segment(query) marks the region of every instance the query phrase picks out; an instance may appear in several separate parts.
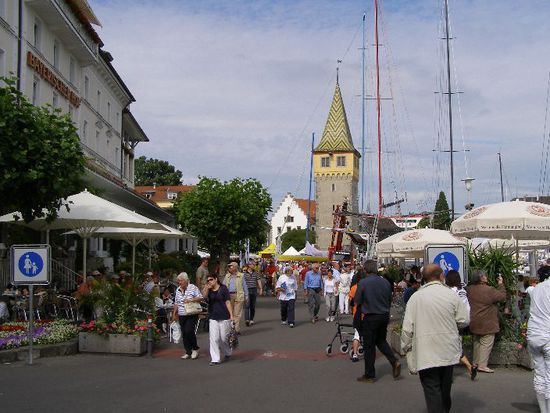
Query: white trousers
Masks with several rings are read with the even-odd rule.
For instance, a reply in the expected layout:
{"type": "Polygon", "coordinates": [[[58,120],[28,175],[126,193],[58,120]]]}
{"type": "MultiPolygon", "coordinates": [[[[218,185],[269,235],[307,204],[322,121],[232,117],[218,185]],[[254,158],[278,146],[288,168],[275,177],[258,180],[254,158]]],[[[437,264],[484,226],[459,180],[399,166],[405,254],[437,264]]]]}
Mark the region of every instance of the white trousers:
{"type": "Polygon", "coordinates": [[[533,360],[534,368],[534,389],[537,394],[537,398],[540,406],[541,412],[545,413],[549,413],[550,395],[550,337],[546,336],[535,336],[528,339],[528,348],[533,360]]]}
{"type": "Polygon", "coordinates": [[[349,313],[349,305],[348,294],[346,293],[339,293],[339,306],[340,314],[345,314],[349,313]]]}
{"type": "Polygon", "coordinates": [[[209,320],[209,334],[210,350],[211,362],[221,362],[221,353],[225,356],[230,356],[232,352],[227,339],[231,328],[231,320],[215,321],[217,320],[209,320]]]}

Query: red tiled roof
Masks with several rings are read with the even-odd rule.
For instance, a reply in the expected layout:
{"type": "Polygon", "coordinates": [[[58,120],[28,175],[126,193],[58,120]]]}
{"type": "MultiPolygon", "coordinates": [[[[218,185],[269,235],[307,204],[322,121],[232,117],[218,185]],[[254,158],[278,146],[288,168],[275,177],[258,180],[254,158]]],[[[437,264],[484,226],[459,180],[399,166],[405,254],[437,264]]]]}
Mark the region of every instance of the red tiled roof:
{"type": "MultiPolygon", "coordinates": [[[[295,201],[297,204],[302,210],[307,217],[308,214],[308,204],[309,200],[305,199],[299,199],[295,198],[295,201]]],[[[310,219],[312,224],[316,223],[316,202],[313,200],[311,200],[310,209],[311,207],[311,212],[310,219]]]]}
{"type": "Polygon", "coordinates": [[[193,185],[179,185],[175,186],[135,186],[134,190],[144,196],[146,193],[151,194],[150,200],[155,202],[174,201],[169,199],[168,198],[168,192],[174,193],[178,193],[187,192],[191,191],[194,187],[193,185]]]}

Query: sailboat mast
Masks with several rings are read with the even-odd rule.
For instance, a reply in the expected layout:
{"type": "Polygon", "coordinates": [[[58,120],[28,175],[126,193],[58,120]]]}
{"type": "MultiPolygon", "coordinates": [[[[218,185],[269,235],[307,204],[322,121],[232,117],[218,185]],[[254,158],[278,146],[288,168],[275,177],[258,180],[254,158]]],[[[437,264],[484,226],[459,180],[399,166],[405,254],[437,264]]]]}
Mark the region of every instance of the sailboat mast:
{"type": "Polygon", "coordinates": [[[503,180],[502,161],[500,152],[498,152],[499,167],[500,175],[500,182],[501,198],[501,202],[504,202],[504,197],[503,180]]]}
{"type": "Polygon", "coordinates": [[[379,54],[379,44],[378,21],[378,0],[374,0],[375,16],[375,39],[376,61],[376,90],[377,112],[377,127],[378,149],[378,215],[382,217],[383,209],[382,186],[382,161],[381,157],[382,153],[381,144],[381,109],[380,86],[379,54]]]}
{"type": "Polygon", "coordinates": [[[448,82],[447,86],[449,123],[450,155],[450,167],[451,201],[451,220],[454,220],[455,215],[454,192],[454,156],[453,133],[452,103],[451,82],[450,52],[450,40],[449,17],[449,9],[448,0],[445,0],[445,16],[446,34],[445,38],[446,40],[447,62],[447,78],[448,82]]]}
{"type": "Polygon", "coordinates": [[[364,13],[363,17],[362,28],[362,118],[361,141],[361,205],[361,212],[364,212],[365,184],[365,20],[366,16],[364,13]]]}

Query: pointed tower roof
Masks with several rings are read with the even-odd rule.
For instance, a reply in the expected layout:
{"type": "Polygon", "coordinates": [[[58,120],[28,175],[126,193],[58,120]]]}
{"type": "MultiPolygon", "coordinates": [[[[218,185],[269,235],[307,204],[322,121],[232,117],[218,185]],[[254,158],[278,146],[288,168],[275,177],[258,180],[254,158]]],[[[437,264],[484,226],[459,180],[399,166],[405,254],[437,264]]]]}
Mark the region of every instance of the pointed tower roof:
{"type": "Polygon", "coordinates": [[[358,153],[354,146],[348,123],[344,105],[340,89],[339,82],[337,76],[335,91],[325,127],[321,140],[315,149],[315,151],[328,152],[335,151],[354,152],[358,153]]]}

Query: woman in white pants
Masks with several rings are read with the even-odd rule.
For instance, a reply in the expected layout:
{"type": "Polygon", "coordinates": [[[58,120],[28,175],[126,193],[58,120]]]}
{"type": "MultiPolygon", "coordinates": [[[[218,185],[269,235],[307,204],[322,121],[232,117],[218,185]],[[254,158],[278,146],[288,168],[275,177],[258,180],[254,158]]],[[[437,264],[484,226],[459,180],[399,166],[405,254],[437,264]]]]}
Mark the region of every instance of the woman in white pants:
{"type": "Polygon", "coordinates": [[[323,292],[327,309],[327,316],[326,321],[329,322],[334,321],[334,317],[336,312],[336,304],[337,284],[335,279],[333,276],[333,269],[328,269],[327,276],[324,280],[323,285],[323,292]]]}
{"type": "Polygon", "coordinates": [[[550,279],[547,279],[543,282],[538,284],[530,293],[531,302],[530,307],[530,317],[528,322],[527,337],[529,351],[532,357],[534,368],[534,387],[541,413],[550,413],[550,279]]]}
{"type": "Polygon", "coordinates": [[[203,296],[207,297],[208,303],[210,352],[211,360],[210,365],[215,366],[221,363],[221,354],[223,353],[225,361],[229,359],[232,353],[231,349],[228,342],[228,337],[233,319],[233,310],[231,304],[229,290],[225,285],[219,283],[218,278],[214,275],[208,275],[206,285],[204,289],[203,296]]]}
{"type": "Polygon", "coordinates": [[[340,275],[340,281],[338,285],[339,301],[339,308],[340,314],[349,314],[349,304],[348,295],[350,291],[351,279],[351,275],[346,267],[340,275]]]}

